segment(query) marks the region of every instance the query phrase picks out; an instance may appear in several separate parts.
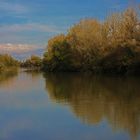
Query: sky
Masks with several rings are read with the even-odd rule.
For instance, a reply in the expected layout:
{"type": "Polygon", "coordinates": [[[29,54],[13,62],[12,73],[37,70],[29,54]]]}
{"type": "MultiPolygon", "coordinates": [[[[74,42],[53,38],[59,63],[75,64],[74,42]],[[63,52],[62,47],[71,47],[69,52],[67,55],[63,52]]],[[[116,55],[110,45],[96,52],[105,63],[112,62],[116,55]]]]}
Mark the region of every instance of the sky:
{"type": "Polygon", "coordinates": [[[76,23],[80,20],[86,18],[95,18],[100,20],[104,20],[108,14],[112,12],[121,11],[127,7],[132,4],[132,1],[136,1],[133,3],[140,3],[140,0],[0,0],[0,53],[14,53],[17,55],[22,53],[20,52],[26,53],[29,51],[33,50],[35,51],[46,48],[48,39],[49,39],[55,35],[62,33],[66,33],[69,27],[76,23]],[[29,50],[26,48],[30,48],[29,50]]]}

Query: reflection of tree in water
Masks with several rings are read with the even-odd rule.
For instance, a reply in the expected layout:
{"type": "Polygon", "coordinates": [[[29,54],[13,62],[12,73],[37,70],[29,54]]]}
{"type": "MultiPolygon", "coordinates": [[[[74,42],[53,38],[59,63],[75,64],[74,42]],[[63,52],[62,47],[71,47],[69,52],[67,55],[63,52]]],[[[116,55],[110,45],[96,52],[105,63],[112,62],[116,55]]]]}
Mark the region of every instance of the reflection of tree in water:
{"type": "Polygon", "coordinates": [[[72,109],[75,115],[79,118],[84,122],[88,124],[95,124],[100,123],[105,117],[111,125],[112,125],[113,129],[122,129],[126,130],[134,137],[138,135],[140,128],[140,92],[139,94],[140,89],[139,82],[140,84],[140,79],[131,77],[129,78],[110,77],[100,76],[95,76],[84,74],[85,75],[75,74],[49,74],[45,76],[46,78],[46,87],[52,100],[56,100],[57,102],[64,103],[68,103],[72,109]]]}
{"type": "Polygon", "coordinates": [[[26,75],[32,77],[33,80],[38,80],[38,78],[43,74],[39,71],[35,70],[26,70],[28,71],[24,71],[26,75]]]}
{"type": "Polygon", "coordinates": [[[9,81],[10,83],[12,79],[18,75],[18,69],[16,68],[11,68],[11,69],[1,72],[0,73],[0,86],[8,85],[7,84],[9,81]]]}

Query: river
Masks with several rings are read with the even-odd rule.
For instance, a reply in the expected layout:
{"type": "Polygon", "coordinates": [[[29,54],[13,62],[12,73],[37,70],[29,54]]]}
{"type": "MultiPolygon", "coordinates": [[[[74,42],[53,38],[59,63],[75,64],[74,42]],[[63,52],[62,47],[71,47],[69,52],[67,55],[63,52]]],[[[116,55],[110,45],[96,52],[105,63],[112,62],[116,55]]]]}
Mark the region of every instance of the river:
{"type": "Polygon", "coordinates": [[[54,74],[50,73],[46,74],[39,72],[12,71],[0,74],[0,140],[140,140],[140,77],[129,77],[107,76],[91,75],[93,74],[65,73],[54,74]]]}

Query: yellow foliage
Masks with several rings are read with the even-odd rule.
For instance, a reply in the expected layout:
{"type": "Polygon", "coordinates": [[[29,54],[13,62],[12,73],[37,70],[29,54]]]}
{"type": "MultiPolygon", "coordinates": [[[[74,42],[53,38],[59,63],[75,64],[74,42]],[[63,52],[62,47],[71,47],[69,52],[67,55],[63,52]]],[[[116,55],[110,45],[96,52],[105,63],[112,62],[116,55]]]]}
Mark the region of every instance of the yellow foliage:
{"type": "MultiPolygon", "coordinates": [[[[71,65],[75,67],[86,69],[92,69],[97,66],[97,65],[103,58],[112,53],[119,55],[119,51],[121,55],[124,55],[120,51],[125,51],[129,50],[133,52],[134,50],[138,50],[137,47],[140,46],[140,21],[138,17],[137,13],[134,9],[130,8],[127,9],[127,10],[121,13],[112,14],[112,15],[108,17],[105,21],[102,22],[98,20],[94,19],[86,19],[82,20],[78,23],[71,27],[66,35],[61,34],[49,40],[47,50],[47,52],[44,59],[45,61],[49,61],[49,65],[50,64],[54,63],[56,67],[57,67],[67,62],[71,62],[72,64],[71,65]],[[119,48],[124,48],[122,47],[129,47],[126,49],[121,49],[119,48]],[[118,52],[114,53],[114,51],[118,51],[118,52]],[[67,58],[68,60],[65,59],[67,58]]],[[[123,62],[121,59],[119,63],[121,66],[123,62]]]]}

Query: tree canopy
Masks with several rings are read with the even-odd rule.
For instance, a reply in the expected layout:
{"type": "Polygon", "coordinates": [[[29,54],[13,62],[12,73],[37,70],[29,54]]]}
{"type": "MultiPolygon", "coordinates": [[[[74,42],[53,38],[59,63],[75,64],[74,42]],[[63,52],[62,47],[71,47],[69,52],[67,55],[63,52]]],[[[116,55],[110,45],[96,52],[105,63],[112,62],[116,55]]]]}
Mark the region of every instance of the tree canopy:
{"type": "MultiPolygon", "coordinates": [[[[139,58],[140,52],[140,36],[139,38],[140,32],[140,20],[138,15],[136,11],[132,8],[128,8],[128,9],[121,13],[117,13],[110,16],[104,21],[100,21],[95,19],[85,19],[76,24],[69,29],[66,35],[61,34],[54,37],[49,40],[48,44],[47,49],[44,55],[43,64],[44,69],[51,71],[60,70],[69,71],[74,70],[95,70],[99,68],[103,69],[108,66],[108,61],[112,62],[113,69],[117,67],[124,67],[124,62],[126,60],[125,66],[132,66],[137,58],[139,58]],[[120,65],[114,66],[113,63],[117,63],[120,65]],[[113,58],[116,56],[118,59],[113,58]],[[117,55],[111,55],[115,53],[117,55]],[[115,61],[109,61],[113,59],[115,61]],[[129,54],[131,51],[131,55],[129,54]]],[[[138,60],[136,64],[140,63],[138,60]]]]}

